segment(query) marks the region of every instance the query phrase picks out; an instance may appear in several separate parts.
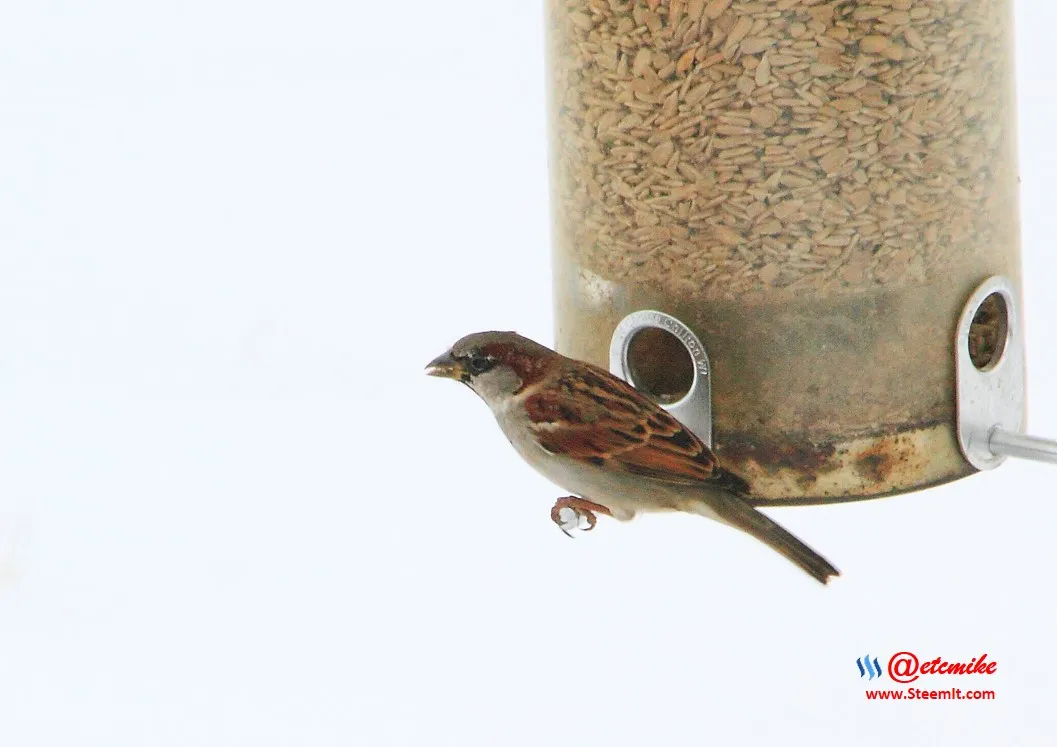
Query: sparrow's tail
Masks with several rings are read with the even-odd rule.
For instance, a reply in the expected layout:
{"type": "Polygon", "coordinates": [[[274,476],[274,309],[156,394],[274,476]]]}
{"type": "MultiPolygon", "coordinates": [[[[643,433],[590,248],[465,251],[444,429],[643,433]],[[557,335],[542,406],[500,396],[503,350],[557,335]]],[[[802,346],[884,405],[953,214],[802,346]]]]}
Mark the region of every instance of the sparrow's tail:
{"type": "Polygon", "coordinates": [[[752,507],[736,496],[725,494],[718,494],[707,500],[701,501],[700,508],[695,512],[721,521],[737,528],[762,541],[794,563],[821,583],[826,584],[830,578],[840,575],[838,570],[828,561],[791,533],[765,514],[752,507]]]}

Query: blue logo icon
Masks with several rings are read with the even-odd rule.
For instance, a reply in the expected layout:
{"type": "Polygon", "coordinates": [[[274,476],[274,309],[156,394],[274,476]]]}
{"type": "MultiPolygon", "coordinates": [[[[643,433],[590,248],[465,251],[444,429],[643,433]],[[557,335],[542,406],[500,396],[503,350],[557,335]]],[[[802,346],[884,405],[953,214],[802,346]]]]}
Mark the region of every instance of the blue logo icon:
{"type": "Polygon", "coordinates": [[[882,670],[879,665],[876,656],[872,661],[868,655],[856,660],[857,665],[860,672],[860,677],[864,676],[868,674],[870,681],[876,677],[879,678],[882,676],[882,670]]]}

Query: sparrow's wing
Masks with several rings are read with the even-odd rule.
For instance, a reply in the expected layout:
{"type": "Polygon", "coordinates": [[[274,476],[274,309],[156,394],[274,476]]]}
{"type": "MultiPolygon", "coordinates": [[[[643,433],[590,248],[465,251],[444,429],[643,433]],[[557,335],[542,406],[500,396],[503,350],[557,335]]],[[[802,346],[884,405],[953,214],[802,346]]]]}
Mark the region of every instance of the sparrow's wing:
{"type": "Polygon", "coordinates": [[[696,483],[729,474],[717,467],[715,456],[703,442],[668,413],[625,382],[598,368],[581,365],[565,372],[556,383],[530,394],[525,401],[525,407],[538,441],[548,451],[590,463],[669,482],[696,483]]]}

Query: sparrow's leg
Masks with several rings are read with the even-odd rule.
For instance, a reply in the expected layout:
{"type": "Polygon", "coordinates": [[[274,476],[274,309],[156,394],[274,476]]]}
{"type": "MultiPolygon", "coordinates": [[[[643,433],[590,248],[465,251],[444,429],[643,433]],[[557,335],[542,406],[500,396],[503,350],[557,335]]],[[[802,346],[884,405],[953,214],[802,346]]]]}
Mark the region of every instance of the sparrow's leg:
{"type": "Polygon", "coordinates": [[[566,535],[572,537],[570,529],[578,528],[581,518],[586,520],[588,525],[583,529],[588,532],[595,527],[597,521],[595,512],[611,515],[610,510],[606,507],[591,501],[573,496],[566,496],[557,500],[551,510],[551,520],[558,525],[566,535]]]}

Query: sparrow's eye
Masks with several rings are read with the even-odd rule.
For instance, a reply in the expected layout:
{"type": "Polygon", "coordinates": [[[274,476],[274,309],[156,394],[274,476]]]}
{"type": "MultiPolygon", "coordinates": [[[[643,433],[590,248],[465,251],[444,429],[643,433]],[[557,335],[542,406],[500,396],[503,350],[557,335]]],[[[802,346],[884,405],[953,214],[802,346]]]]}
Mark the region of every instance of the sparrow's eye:
{"type": "Polygon", "coordinates": [[[474,355],[470,358],[469,365],[472,374],[477,375],[482,374],[490,369],[495,365],[495,361],[487,356],[479,355],[474,355]]]}

